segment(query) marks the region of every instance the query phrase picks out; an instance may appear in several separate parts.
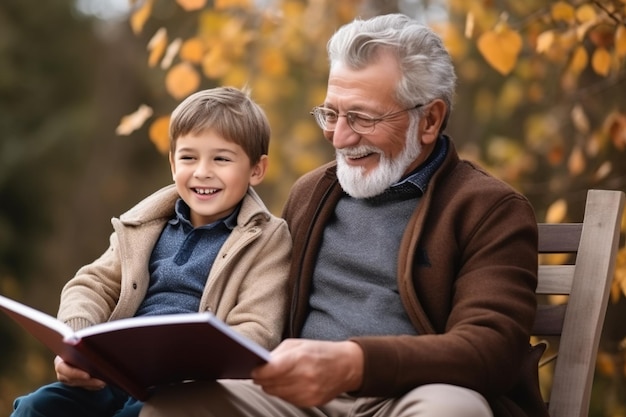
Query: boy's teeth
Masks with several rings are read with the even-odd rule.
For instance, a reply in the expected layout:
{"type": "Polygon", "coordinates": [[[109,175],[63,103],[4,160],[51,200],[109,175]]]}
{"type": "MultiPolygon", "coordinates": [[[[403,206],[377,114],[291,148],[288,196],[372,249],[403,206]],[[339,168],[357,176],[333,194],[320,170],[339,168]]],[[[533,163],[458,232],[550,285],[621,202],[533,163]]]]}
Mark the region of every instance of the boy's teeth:
{"type": "Polygon", "coordinates": [[[200,189],[196,188],[195,191],[199,194],[212,194],[216,192],[216,190],[214,189],[200,189]]]}

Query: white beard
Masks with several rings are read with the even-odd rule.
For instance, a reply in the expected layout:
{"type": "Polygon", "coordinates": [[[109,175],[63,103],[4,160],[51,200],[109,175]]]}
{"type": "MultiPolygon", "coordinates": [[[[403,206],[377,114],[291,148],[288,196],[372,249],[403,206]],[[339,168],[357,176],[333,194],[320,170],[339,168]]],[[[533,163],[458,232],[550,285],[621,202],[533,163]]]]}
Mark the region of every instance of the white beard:
{"type": "Polygon", "coordinates": [[[400,180],[408,168],[421,154],[421,145],[417,138],[417,128],[419,119],[412,120],[407,131],[404,150],[394,159],[388,159],[379,148],[365,145],[336,150],[337,174],[340,185],[347,194],[354,198],[370,198],[381,194],[392,185],[400,180]],[[378,165],[373,171],[366,173],[364,168],[350,166],[345,160],[350,156],[364,155],[371,152],[379,154],[380,159],[378,165]]]}

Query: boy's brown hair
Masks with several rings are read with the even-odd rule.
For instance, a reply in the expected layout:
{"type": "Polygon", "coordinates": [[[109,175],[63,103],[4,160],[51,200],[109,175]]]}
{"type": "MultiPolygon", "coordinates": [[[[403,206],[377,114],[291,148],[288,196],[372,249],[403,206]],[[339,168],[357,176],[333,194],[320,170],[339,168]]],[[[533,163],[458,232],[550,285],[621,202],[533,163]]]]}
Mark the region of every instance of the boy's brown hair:
{"type": "Polygon", "coordinates": [[[252,164],[257,163],[263,155],[267,155],[269,150],[270,126],[264,111],[249,97],[248,92],[231,87],[220,87],[199,91],[191,95],[181,102],[171,114],[169,130],[170,144],[170,152],[175,153],[177,138],[189,134],[198,135],[210,130],[214,131],[225,139],[241,146],[248,156],[252,164]]]}

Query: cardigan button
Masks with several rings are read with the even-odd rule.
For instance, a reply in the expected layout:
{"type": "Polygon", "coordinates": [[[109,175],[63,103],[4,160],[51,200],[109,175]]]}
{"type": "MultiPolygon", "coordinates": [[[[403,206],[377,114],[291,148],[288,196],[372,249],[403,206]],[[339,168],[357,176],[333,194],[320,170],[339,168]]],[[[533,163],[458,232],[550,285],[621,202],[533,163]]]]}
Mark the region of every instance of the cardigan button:
{"type": "Polygon", "coordinates": [[[133,282],[132,287],[135,291],[137,288],[137,283],[135,282],[133,282]]]}

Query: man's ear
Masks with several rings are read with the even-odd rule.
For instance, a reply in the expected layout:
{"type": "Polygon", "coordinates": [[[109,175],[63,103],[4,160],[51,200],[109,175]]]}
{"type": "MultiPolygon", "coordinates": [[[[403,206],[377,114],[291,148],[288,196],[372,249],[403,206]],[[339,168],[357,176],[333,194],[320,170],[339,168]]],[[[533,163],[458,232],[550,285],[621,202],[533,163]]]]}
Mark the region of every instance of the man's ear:
{"type": "Polygon", "coordinates": [[[252,168],[250,177],[249,182],[251,186],[255,186],[261,183],[265,175],[268,168],[268,155],[262,155],[260,159],[252,168]]]}
{"type": "Polygon", "coordinates": [[[434,143],[439,135],[447,113],[447,106],[443,100],[439,99],[434,100],[428,104],[420,121],[420,124],[422,136],[422,143],[427,144],[434,143]]]}

